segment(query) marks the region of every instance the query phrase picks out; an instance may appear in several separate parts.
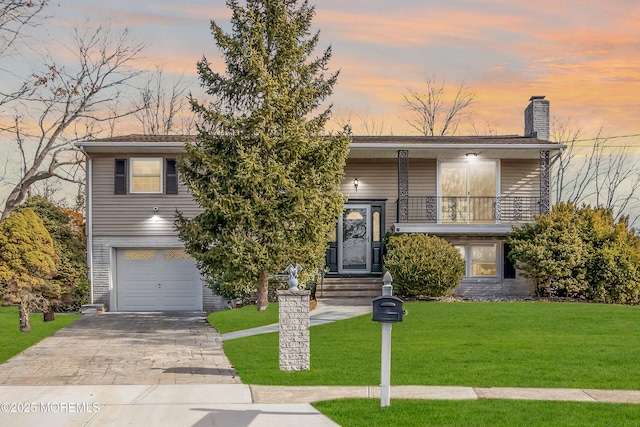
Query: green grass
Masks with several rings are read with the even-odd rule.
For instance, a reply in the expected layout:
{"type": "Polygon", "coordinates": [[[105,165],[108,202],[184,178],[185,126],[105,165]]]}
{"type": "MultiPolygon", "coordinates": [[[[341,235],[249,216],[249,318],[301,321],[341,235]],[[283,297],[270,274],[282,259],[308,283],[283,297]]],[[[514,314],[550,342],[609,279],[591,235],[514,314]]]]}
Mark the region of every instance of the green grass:
{"type": "Polygon", "coordinates": [[[210,313],[207,317],[208,322],[221,334],[273,324],[279,322],[278,313],[278,303],[269,303],[266,310],[258,312],[255,305],[246,306],[241,308],[210,313]]]}
{"type": "Polygon", "coordinates": [[[27,333],[20,332],[19,325],[18,307],[0,307],[0,363],[6,362],[5,361],[52,334],[58,330],[70,324],[80,317],[78,314],[56,314],[54,321],[45,323],[42,319],[42,314],[37,313],[31,314],[31,331],[27,333]]]}
{"type": "Polygon", "coordinates": [[[341,426],[348,427],[397,426],[490,426],[495,427],[580,426],[620,427],[627,426],[637,426],[640,418],[640,405],[573,402],[494,400],[456,401],[432,401],[392,399],[390,407],[380,408],[380,400],[364,399],[346,399],[313,403],[315,407],[341,426]]]}
{"type": "MultiPolygon", "coordinates": [[[[512,303],[405,303],[408,313],[403,322],[393,326],[391,380],[392,385],[450,385],[492,387],[543,387],[621,389],[640,389],[640,307],[588,304],[516,302],[512,303]]],[[[267,334],[232,340],[224,342],[225,352],[245,383],[279,385],[377,385],[380,381],[380,355],[381,325],[371,321],[370,314],[360,317],[311,328],[311,371],[289,373],[281,372],[278,366],[278,334],[267,334]]]]}

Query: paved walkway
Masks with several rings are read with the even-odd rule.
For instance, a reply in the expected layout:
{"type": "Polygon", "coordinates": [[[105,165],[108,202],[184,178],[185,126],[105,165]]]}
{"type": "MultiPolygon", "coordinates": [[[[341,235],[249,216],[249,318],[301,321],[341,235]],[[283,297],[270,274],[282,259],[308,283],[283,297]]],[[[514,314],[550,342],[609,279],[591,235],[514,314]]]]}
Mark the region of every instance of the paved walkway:
{"type": "MultiPolygon", "coordinates": [[[[322,302],[318,304],[317,308],[310,312],[310,325],[314,326],[337,321],[359,316],[372,312],[372,306],[370,300],[368,305],[358,304],[360,305],[350,305],[340,301],[335,302],[322,302]]],[[[224,341],[255,335],[274,332],[278,332],[278,323],[270,325],[222,334],[221,336],[224,341]]]]}
{"type": "Polygon", "coordinates": [[[240,380],[223,351],[220,334],[207,324],[203,312],[192,312],[168,313],[109,313],[84,316],[72,324],[0,365],[0,385],[91,385],[114,384],[126,385],[175,384],[241,384],[240,380]]]}

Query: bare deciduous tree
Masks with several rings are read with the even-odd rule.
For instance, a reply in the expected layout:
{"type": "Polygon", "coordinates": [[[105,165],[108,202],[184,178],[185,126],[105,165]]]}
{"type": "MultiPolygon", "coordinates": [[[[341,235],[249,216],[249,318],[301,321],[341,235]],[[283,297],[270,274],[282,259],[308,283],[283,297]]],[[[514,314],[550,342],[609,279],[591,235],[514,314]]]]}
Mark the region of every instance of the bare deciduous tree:
{"type": "Polygon", "coordinates": [[[64,181],[77,183],[81,180],[83,155],[72,145],[76,141],[94,136],[101,131],[102,124],[114,119],[135,113],[135,109],[131,108],[121,112],[115,112],[108,108],[122,98],[121,92],[130,81],[141,73],[130,66],[144,46],[132,40],[128,31],[113,33],[108,27],[100,26],[92,28],[88,23],[74,31],[73,41],[67,49],[74,57],[74,65],[62,65],[50,55],[44,57],[44,71],[34,73],[25,83],[29,90],[13,100],[10,105],[14,125],[12,131],[21,160],[21,172],[16,181],[9,183],[11,187],[2,212],[2,219],[6,218],[25,198],[34,184],[54,177],[64,181]]]}
{"type": "Polygon", "coordinates": [[[0,56],[4,56],[14,46],[15,42],[24,36],[24,27],[37,25],[37,19],[46,5],[48,1],[35,1],[31,0],[27,1],[21,0],[0,0],[0,56]]]}
{"type": "MultiPolygon", "coordinates": [[[[362,126],[363,130],[363,135],[368,136],[381,136],[386,135],[385,130],[385,126],[384,119],[377,120],[368,114],[360,114],[358,116],[362,126]]],[[[389,133],[392,134],[392,131],[389,133]]]]}
{"type": "MultiPolygon", "coordinates": [[[[637,172],[640,167],[640,161],[631,157],[627,146],[614,146],[609,139],[603,136],[602,127],[595,138],[582,140],[580,138],[582,131],[580,127],[568,122],[554,120],[552,139],[567,146],[555,164],[554,188],[556,201],[572,202],[576,205],[589,204],[611,210],[616,220],[626,215],[630,216],[630,209],[638,204],[638,190],[640,190],[640,176],[637,172]]],[[[636,214],[629,218],[632,225],[640,216],[636,214]]]]}
{"type": "Polygon", "coordinates": [[[350,128],[352,135],[365,136],[386,136],[393,135],[393,131],[392,127],[388,132],[385,125],[384,117],[377,119],[367,112],[357,115],[357,123],[352,120],[353,111],[351,111],[346,115],[341,115],[332,117],[332,122],[335,123],[338,129],[350,128]]]}
{"type": "Polygon", "coordinates": [[[410,113],[409,118],[405,118],[406,122],[423,136],[442,136],[455,134],[461,119],[464,115],[469,114],[468,109],[475,101],[476,95],[467,88],[464,82],[459,84],[453,96],[447,96],[444,79],[439,80],[435,74],[425,78],[426,93],[409,87],[404,95],[404,102],[410,113]]]}
{"type": "Polygon", "coordinates": [[[149,135],[167,135],[176,132],[182,134],[189,134],[195,128],[195,117],[186,106],[188,102],[186,95],[188,88],[182,77],[173,82],[169,90],[166,89],[167,85],[163,75],[162,67],[157,67],[155,72],[150,76],[145,85],[140,91],[140,97],[135,103],[137,111],[135,115],[142,127],[143,133],[149,135]]]}
{"type": "MultiPolygon", "coordinates": [[[[40,18],[47,1],[42,1],[4,0],[0,0],[0,58],[10,57],[14,50],[20,51],[17,46],[25,47],[27,43],[17,43],[29,37],[24,27],[36,27],[40,22],[40,18]]],[[[30,86],[24,83],[8,93],[0,93],[0,106],[12,101],[17,98],[29,93],[30,86]]],[[[12,61],[9,65],[0,67],[0,70],[5,74],[3,77],[3,84],[7,81],[6,77],[16,77],[12,69],[14,64],[12,61]]],[[[4,131],[8,129],[6,125],[2,124],[0,131],[4,131]]]]}
{"type": "MultiPolygon", "coordinates": [[[[579,162],[576,159],[577,151],[576,142],[580,137],[582,128],[569,120],[561,120],[554,117],[551,127],[551,141],[567,145],[554,164],[553,187],[555,195],[555,201],[570,201],[575,203],[576,200],[583,200],[584,193],[586,189],[584,185],[577,182],[568,183],[575,180],[571,173],[585,177],[585,173],[580,173],[580,168],[576,166],[579,162]],[[573,172],[572,169],[577,169],[577,172],[573,172]]],[[[587,165],[582,164],[582,170],[587,165]]]]}

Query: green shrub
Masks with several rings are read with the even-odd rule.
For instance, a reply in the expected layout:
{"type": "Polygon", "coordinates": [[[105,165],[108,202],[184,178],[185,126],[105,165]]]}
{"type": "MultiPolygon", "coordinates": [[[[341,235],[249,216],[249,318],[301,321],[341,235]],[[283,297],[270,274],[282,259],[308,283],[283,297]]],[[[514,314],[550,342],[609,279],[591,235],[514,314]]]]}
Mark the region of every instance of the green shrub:
{"type": "Polygon", "coordinates": [[[535,282],[538,295],[552,295],[574,297],[606,303],[640,304],[640,239],[629,226],[627,218],[615,220],[610,210],[585,206],[579,208],[570,203],[558,203],[553,208],[550,214],[536,217],[536,223],[515,227],[513,232],[509,235],[511,247],[509,258],[516,263],[523,276],[530,278],[535,282]]]}
{"type": "Polygon", "coordinates": [[[55,286],[56,292],[50,292],[44,295],[50,302],[52,309],[64,312],[80,310],[81,305],[89,303],[89,294],[88,269],[86,257],[86,244],[81,214],[75,211],[59,207],[42,197],[31,197],[15,210],[20,211],[28,208],[33,210],[42,221],[53,241],[53,245],[57,256],[56,271],[50,280],[51,286],[55,286]]]}
{"type": "Polygon", "coordinates": [[[585,295],[589,287],[586,265],[589,254],[589,249],[581,235],[582,227],[577,215],[577,211],[574,205],[560,203],[554,206],[550,214],[538,216],[535,224],[525,224],[521,227],[515,227],[509,236],[511,248],[509,255],[510,259],[515,262],[523,277],[532,279],[536,286],[536,294],[540,296],[548,295],[566,297],[577,297],[585,295]]]}
{"type": "Polygon", "coordinates": [[[394,293],[402,297],[438,297],[451,294],[464,276],[465,264],[457,250],[445,240],[437,237],[414,233],[389,236],[384,264],[385,271],[389,271],[393,277],[394,293]]]}

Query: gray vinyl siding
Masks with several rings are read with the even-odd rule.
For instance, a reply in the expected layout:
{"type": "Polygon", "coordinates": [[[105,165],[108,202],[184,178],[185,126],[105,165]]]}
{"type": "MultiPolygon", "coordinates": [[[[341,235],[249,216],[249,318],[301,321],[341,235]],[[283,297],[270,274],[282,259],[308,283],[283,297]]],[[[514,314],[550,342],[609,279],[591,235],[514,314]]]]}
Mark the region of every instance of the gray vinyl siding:
{"type": "MultiPolygon", "coordinates": [[[[168,235],[175,234],[174,223],[174,217],[176,208],[190,218],[200,213],[200,209],[193,199],[187,188],[183,184],[179,184],[178,194],[126,194],[118,195],[114,194],[114,158],[149,157],[148,153],[144,155],[128,154],[126,155],[93,155],[93,162],[92,202],[93,230],[94,235],[126,235],[135,236],[168,235]],[[153,221],[153,207],[158,207],[157,219],[153,221]]],[[[154,157],[175,158],[175,155],[154,157]]]]}
{"type": "Polygon", "coordinates": [[[536,197],[540,197],[540,184],[539,161],[536,159],[503,159],[501,162],[501,196],[513,196],[536,197]]]}
{"type": "Polygon", "coordinates": [[[386,219],[385,230],[389,231],[395,222],[396,214],[398,182],[397,177],[397,160],[393,159],[355,159],[348,160],[345,169],[345,175],[341,187],[343,194],[347,195],[350,201],[358,200],[379,199],[386,199],[386,219]],[[355,178],[358,178],[360,183],[357,192],[356,191],[353,183],[355,178]]]}
{"type": "MultiPolygon", "coordinates": [[[[348,196],[350,200],[386,199],[386,221],[385,228],[388,232],[397,220],[398,176],[398,164],[397,159],[353,159],[348,161],[345,170],[345,176],[341,186],[341,191],[348,196]],[[356,193],[353,183],[355,178],[359,179],[360,184],[356,193]]],[[[436,188],[437,180],[437,163],[435,159],[415,159],[409,158],[409,196],[432,196],[437,194],[436,188]]]]}
{"type": "Polygon", "coordinates": [[[437,163],[436,159],[413,159],[409,158],[409,196],[416,196],[420,197],[437,195],[437,163]]]}

